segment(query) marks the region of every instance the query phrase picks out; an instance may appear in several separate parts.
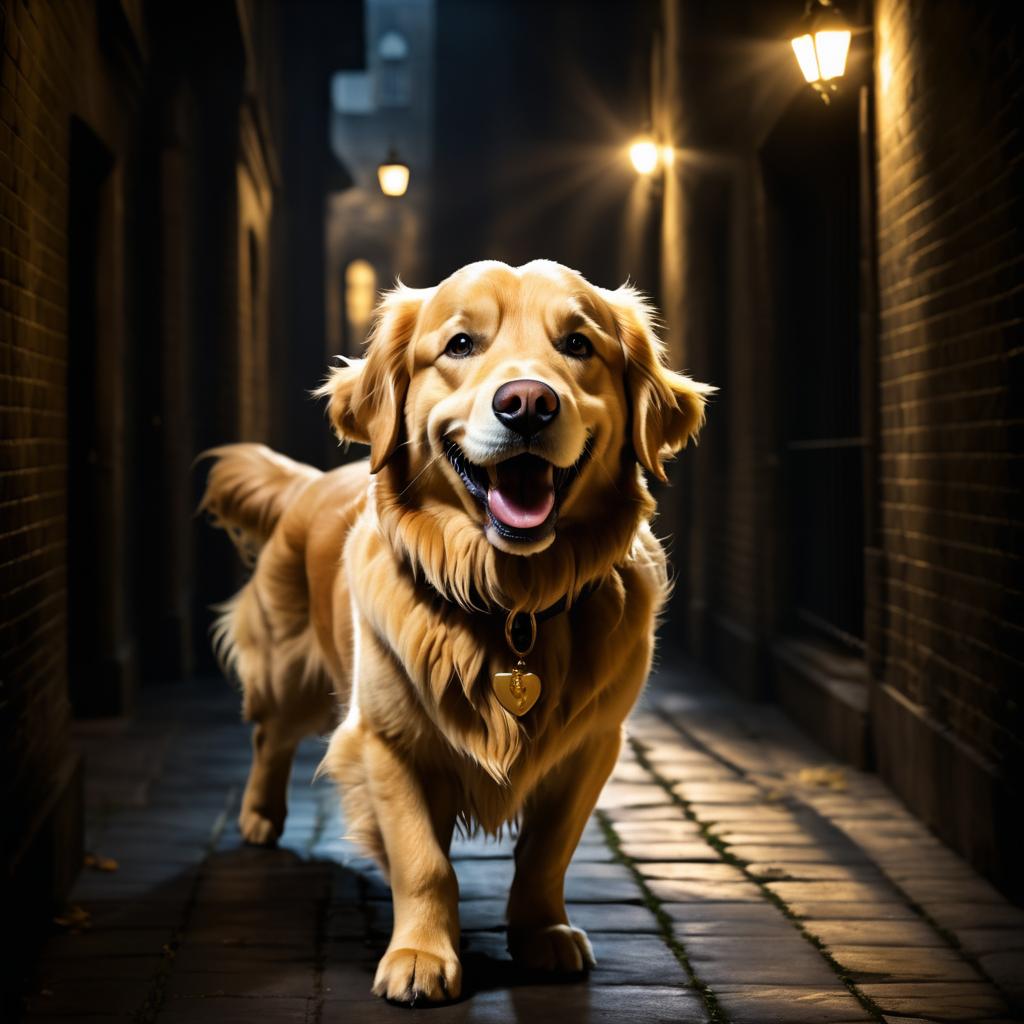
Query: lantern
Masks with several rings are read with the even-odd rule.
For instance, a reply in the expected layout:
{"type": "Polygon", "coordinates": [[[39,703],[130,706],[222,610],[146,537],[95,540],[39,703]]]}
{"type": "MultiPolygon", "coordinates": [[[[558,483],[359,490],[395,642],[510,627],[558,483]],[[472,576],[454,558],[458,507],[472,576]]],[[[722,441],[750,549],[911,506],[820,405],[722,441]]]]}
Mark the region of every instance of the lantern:
{"type": "Polygon", "coordinates": [[[394,147],[392,146],[384,162],[379,165],[377,171],[379,184],[382,191],[386,196],[397,197],[404,195],[408,187],[410,176],[410,167],[400,159],[394,147]]]}
{"type": "Polygon", "coordinates": [[[852,34],[851,29],[830,0],[811,0],[798,32],[791,40],[791,45],[804,78],[821,96],[825,103],[829,103],[831,95],[837,91],[837,80],[844,75],[852,34]]]}

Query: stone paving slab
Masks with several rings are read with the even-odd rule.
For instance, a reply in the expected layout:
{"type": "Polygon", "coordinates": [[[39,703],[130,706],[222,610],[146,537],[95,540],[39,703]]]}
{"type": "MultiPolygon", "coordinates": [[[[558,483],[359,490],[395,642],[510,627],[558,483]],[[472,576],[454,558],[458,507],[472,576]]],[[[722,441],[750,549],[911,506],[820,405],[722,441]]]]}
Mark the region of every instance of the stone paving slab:
{"type": "MultiPolygon", "coordinates": [[[[585,982],[560,985],[516,985],[481,991],[460,1004],[421,1011],[440,1024],[507,1024],[518,1021],[531,1024],[638,1024],[706,1024],[709,1019],[698,996],[684,989],[634,986],[597,987],[585,982]]],[[[323,1006],[323,1021],[352,1021],[361,1024],[393,1024],[409,1020],[410,1011],[367,996],[352,995],[339,999],[328,997],[323,1006]]]]}
{"type": "Polygon", "coordinates": [[[843,990],[822,992],[807,988],[779,985],[722,985],[716,991],[718,1002],[732,1024],[865,1024],[876,1019],[851,995],[843,990]]]}
{"type": "Polygon", "coordinates": [[[900,921],[886,920],[818,920],[807,923],[806,928],[832,949],[843,947],[858,946],[896,947],[902,949],[926,947],[948,949],[948,944],[937,931],[918,919],[900,921]]]}
{"type": "Polygon", "coordinates": [[[652,842],[626,841],[621,844],[622,852],[628,857],[636,861],[663,861],[668,859],[718,862],[719,854],[704,841],[684,842],[652,842]]]}
{"type": "Polygon", "coordinates": [[[976,1021],[1006,1013],[1008,1008],[1005,1001],[991,986],[980,982],[966,983],[933,982],[928,984],[889,983],[867,984],[861,988],[885,1013],[905,1016],[914,1016],[937,1021],[976,1021]]]}
{"type": "Polygon", "coordinates": [[[131,1014],[145,1002],[151,989],[151,979],[125,979],[105,977],[91,977],[83,979],[69,979],[46,980],[46,984],[39,984],[28,999],[26,1017],[31,1020],[35,1015],[62,1016],[105,1014],[118,1016],[131,1014]]]}
{"type": "Polygon", "coordinates": [[[869,864],[845,864],[832,862],[814,863],[780,860],[762,863],[747,863],[746,870],[753,876],[764,881],[832,881],[874,883],[882,877],[876,868],[869,864]]]}
{"type": "MultiPolygon", "coordinates": [[[[649,862],[637,859],[637,868],[646,878],[682,880],[705,882],[745,882],[745,876],[740,869],[730,864],[723,863],[719,860],[709,862],[689,860],[662,862],[649,862]]],[[[622,849],[628,856],[628,847],[623,843],[622,849]]]]}
{"type": "MultiPolygon", "coordinates": [[[[1010,906],[902,810],[877,780],[845,770],[843,793],[808,785],[826,760],[820,749],[768,710],[681,686],[674,692],[653,692],[632,720],[629,740],[566,878],[570,919],[589,931],[599,963],[588,978],[553,979],[526,974],[513,964],[505,947],[504,906],[513,871],[514,838],[457,837],[451,851],[460,882],[465,996],[455,1004],[418,1012],[434,1022],[670,1022],[674,1024],[862,1024],[866,1021],[1010,1020],[1024,944],[1024,912],[1010,906]],[[914,852],[921,853],[922,872],[912,873],[914,852]]],[[[158,764],[137,788],[95,786],[88,832],[90,850],[117,860],[117,871],[84,871],[71,899],[91,917],[86,932],[55,931],[28,989],[26,1021],[158,1024],[198,1021],[320,1024],[409,1020],[409,1012],[370,996],[369,988],[391,927],[390,893],[377,868],[346,840],[336,795],[327,783],[307,784],[323,752],[322,741],[304,745],[296,762],[287,828],[277,851],[242,847],[234,820],[250,756],[247,731],[237,720],[237,697],[216,683],[172,688],[150,699],[141,736],[160,745],[158,764]],[[158,766],[173,761],[176,771],[164,778],[158,766]]],[[[127,763],[136,764],[140,746],[129,728],[106,740],[104,777],[116,777],[116,743],[131,740],[127,763]]]]}
{"type": "Polygon", "coordinates": [[[797,846],[793,845],[767,844],[741,844],[725,839],[733,856],[748,862],[758,862],[778,860],[790,863],[818,863],[855,865],[868,863],[868,858],[857,848],[851,848],[849,844],[837,845],[817,843],[797,846]]]}
{"type": "Polygon", "coordinates": [[[607,819],[616,823],[651,822],[676,822],[680,820],[679,809],[672,801],[668,800],[664,803],[651,806],[617,806],[601,808],[603,813],[607,819]]]}
{"type": "Polygon", "coordinates": [[[896,979],[918,981],[983,981],[981,974],[952,949],[937,947],[858,946],[835,945],[829,948],[832,954],[854,980],[860,982],[878,982],[896,979]]]}
{"type": "Polygon", "coordinates": [[[765,897],[755,884],[748,881],[707,881],[688,879],[671,879],[653,878],[648,881],[648,886],[652,893],[663,903],[676,903],[735,902],[742,901],[759,902],[765,897]]]}
{"type": "Polygon", "coordinates": [[[311,1000],[307,998],[289,998],[258,1001],[252,998],[222,997],[205,997],[200,999],[170,999],[161,1009],[159,1019],[166,1024],[252,1024],[254,1017],[258,1017],[263,1024],[306,1024],[309,1018],[311,1000]]]}
{"type": "Polygon", "coordinates": [[[818,952],[795,931],[777,933],[770,942],[753,942],[747,937],[699,936],[689,935],[684,946],[695,973],[715,990],[740,979],[749,984],[796,984],[802,987],[828,991],[838,987],[835,974],[818,952]]]}
{"type": "Polygon", "coordinates": [[[766,882],[766,888],[785,903],[791,905],[798,902],[819,903],[835,902],[840,903],[854,902],[866,905],[895,901],[896,895],[885,881],[877,883],[840,881],[788,882],[773,882],[766,882]]]}
{"type": "Polygon", "coordinates": [[[790,913],[798,919],[814,921],[819,920],[921,921],[920,915],[906,903],[898,902],[894,896],[890,901],[880,902],[856,902],[828,901],[818,902],[797,900],[787,904],[790,913]]]}

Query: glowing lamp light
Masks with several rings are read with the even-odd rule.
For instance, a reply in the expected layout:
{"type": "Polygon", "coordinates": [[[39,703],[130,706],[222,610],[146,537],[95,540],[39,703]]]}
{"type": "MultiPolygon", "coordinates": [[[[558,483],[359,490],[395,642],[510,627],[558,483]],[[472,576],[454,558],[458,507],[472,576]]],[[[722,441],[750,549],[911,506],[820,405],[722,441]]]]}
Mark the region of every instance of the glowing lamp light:
{"type": "Polygon", "coordinates": [[[410,177],[410,167],[400,159],[395,149],[391,148],[384,162],[379,165],[377,171],[380,188],[384,195],[394,197],[401,197],[407,190],[410,177]]]}
{"type": "Polygon", "coordinates": [[[805,80],[815,89],[826,103],[830,102],[830,94],[837,92],[836,79],[841,78],[845,72],[852,34],[850,27],[829,0],[811,0],[798,34],[790,40],[795,56],[805,80]]]}
{"type": "Polygon", "coordinates": [[[658,145],[649,137],[643,137],[634,141],[629,148],[629,156],[634,168],[639,174],[650,175],[655,171],[659,163],[660,153],[658,145]]]}

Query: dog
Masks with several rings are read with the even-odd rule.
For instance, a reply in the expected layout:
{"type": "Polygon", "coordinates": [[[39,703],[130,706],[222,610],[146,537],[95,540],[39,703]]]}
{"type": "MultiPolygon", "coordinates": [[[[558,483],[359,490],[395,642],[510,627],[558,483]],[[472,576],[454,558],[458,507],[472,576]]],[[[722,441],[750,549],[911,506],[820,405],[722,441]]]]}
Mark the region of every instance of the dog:
{"type": "Polygon", "coordinates": [[[321,768],[339,785],[347,829],[379,862],[393,893],[395,929],[375,976],[373,992],[396,1002],[440,1002],[460,995],[458,883],[447,853],[455,827],[492,834],[516,826],[515,873],[507,906],[509,951],[526,968],[581,973],[596,963],[586,934],[568,921],[563,894],[565,871],[619,753],[623,725],[650,671],[656,622],[669,590],[665,551],[650,529],[655,507],[645,477],[666,480],[664,462],[698,435],[712,389],[668,368],[649,304],[631,286],[602,290],[561,264],[538,260],[517,268],[489,260],[464,267],[434,288],[397,287],[381,298],[363,360],[341,360],[319,390],[339,439],[369,445],[369,459],[323,473],[252,443],[215,448],[202,506],[255,566],[248,583],[220,610],[214,646],[242,685],[245,719],[253,722],[253,759],[239,819],[241,834],[251,844],[272,844],[283,831],[291,760],[302,737],[333,730],[321,768]]]}

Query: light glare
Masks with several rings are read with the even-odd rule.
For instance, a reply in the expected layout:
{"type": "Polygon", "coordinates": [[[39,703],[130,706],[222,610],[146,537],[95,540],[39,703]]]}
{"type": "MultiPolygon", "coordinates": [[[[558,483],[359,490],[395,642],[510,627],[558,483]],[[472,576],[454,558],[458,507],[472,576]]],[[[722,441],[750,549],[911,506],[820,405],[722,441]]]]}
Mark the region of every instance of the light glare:
{"type": "Polygon", "coordinates": [[[651,139],[639,139],[632,144],[629,151],[631,162],[638,173],[646,175],[653,173],[657,166],[659,157],[659,151],[657,146],[651,139]]]}

